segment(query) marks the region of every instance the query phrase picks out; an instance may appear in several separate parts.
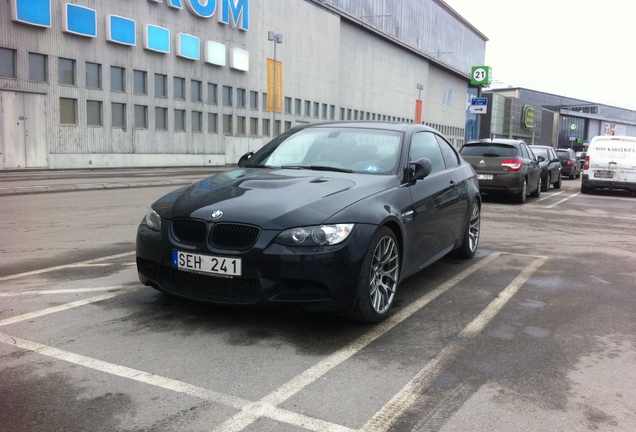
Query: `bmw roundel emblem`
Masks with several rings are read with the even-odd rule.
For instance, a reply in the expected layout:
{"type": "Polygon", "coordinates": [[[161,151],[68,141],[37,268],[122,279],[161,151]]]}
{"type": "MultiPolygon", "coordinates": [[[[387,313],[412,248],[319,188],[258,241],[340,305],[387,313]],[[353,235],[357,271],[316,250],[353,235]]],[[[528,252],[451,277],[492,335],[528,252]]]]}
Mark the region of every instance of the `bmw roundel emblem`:
{"type": "Polygon", "coordinates": [[[216,210],[212,212],[210,216],[212,220],[213,219],[218,219],[223,216],[223,211],[221,210],[216,210]]]}

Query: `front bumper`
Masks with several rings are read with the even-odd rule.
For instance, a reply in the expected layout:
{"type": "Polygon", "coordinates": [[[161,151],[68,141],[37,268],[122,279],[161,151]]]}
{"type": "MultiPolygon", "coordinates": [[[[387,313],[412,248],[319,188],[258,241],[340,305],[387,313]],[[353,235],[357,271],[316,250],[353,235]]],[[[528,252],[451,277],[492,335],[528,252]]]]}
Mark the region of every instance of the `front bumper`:
{"type": "Polygon", "coordinates": [[[351,309],[355,301],[357,285],[363,258],[376,227],[372,225],[357,224],[347,239],[339,245],[316,247],[287,247],[274,242],[279,232],[263,230],[255,245],[247,251],[212,250],[208,245],[196,247],[179,244],[169,235],[169,221],[164,220],[162,232],[153,231],[143,224],[138,227],[136,247],[138,277],[142,283],[173,295],[194,300],[219,304],[261,307],[286,307],[299,308],[309,312],[345,312],[351,309]],[[174,249],[201,254],[242,258],[242,275],[238,277],[222,277],[179,270],[172,266],[172,253],[174,249]]]}

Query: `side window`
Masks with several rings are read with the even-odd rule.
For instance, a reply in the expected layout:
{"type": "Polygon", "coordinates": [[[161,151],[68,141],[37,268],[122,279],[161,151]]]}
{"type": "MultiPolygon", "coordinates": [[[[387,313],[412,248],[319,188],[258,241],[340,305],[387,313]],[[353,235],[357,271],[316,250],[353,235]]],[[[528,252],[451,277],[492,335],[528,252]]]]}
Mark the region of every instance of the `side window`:
{"type": "Polygon", "coordinates": [[[525,144],[520,144],[520,149],[522,158],[529,159],[533,159],[532,155],[530,151],[526,146],[525,144]]]}
{"type": "Polygon", "coordinates": [[[446,141],[441,137],[436,135],[436,138],[440,147],[446,167],[447,168],[451,168],[455,167],[459,165],[459,157],[457,153],[451,145],[451,144],[446,141]]]}
{"type": "Polygon", "coordinates": [[[424,157],[430,159],[432,164],[432,173],[440,171],[445,169],[445,165],[442,153],[435,137],[435,135],[429,132],[420,132],[413,135],[411,142],[411,146],[409,156],[409,161],[414,161],[424,157]]]}

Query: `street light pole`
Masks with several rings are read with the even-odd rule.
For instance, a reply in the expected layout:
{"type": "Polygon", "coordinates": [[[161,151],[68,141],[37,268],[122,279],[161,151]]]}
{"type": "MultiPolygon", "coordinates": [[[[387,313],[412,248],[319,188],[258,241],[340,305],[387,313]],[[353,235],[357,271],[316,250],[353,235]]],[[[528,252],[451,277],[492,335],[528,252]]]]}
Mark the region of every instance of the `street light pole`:
{"type": "Polygon", "coordinates": [[[272,31],[268,31],[268,40],[273,41],[274,45],[274,62],[273,79],[274,83],[273,88],[273,111],[271,132],[271,136],[274,137],[275,133],[276,112],[277,108],[276,88],[277,84],[276,77],[277,61],[277,57],[276,52],[277,44],[282,44],[283,40],[283,35],[272,31]]]}

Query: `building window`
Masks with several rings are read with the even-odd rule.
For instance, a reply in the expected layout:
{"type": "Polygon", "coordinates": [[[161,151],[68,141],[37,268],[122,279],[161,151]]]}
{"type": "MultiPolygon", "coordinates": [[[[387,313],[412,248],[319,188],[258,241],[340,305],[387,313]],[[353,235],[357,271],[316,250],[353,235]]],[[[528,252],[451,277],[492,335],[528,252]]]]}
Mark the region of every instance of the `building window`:
{"type": "Polygon", "coordinates": [[[191,80],[191,101],[197,102],[201,102],[202,100],[202,82],[200,81],[195,80],[191,80]]]}
{"type": "Polygon", "coordinates": [[[155,129],[158,130],[166,130],[168,129],[167,118],[167,108],[161,107],[155,107],[155,129]]]}
{"type": "Polygon", "coordinates": [[[180,77],[174,77],[173,83],[174,85],[174,99],[179,99],[184,100],[185,98],[185,79],[180,77]]]}
{"type": "Polygon", "coordinates": [[[192,132],[202,132],[202,112],[196,111],[192,111],[191,114],[191,122],[192,132]]]}
{"type": "Polygon", "coordinates": [[[290,97],[285,97],[284,102],[284,110],[285,114],[291,114],[292,112],[292,98],[290,97]]]}
{"type": "Polygon", "coordinates": [[[60,124],[71,125],[77,125],[77,100],[68,98],[60,98],[60,124]]]}
{"type": "Polygon", "coordinates": [[[155,97],[167,98],[167,76],[162,74],[155,74],[154,79],[155,97]]]}
{"type": "Polygon", "coordinates": [[[177,109],[174,110],[174,115],[175,131],[185,131],[185,110],[177,109]]]}
{"type": "Polygon", "coordinates": [[[295,115],[299,115],[298,116],[302,115],[302,100],[300,99],[295,99],[295,115]]]}
{"type": "Polygon", "coordinates": [[[267,111],[267,93],[263,91],[261,99],[262,101],[262,111],[267,111]]]}
{"type": "Polygon", "coordinates": [[[241,108],[245,108],[246,106],[246,90],[241,88],[237,88],[237,107],[241,108]]]}
{"type": "Polygon", "coordinates": [[[207,118],[208,116],[208,132],[211,133],[218,133],[218,114],[216,113],[208,113],[207,118]]]}
{"type": "Polygon", "coordinates": [[[284,125],[285,129],[285,131],[287,131],[291,129],[292,127],[291,121],[285,121],[284,125]]]}
{"type": "Polygon", "coordinates": [[[148,107],[143,105],[134,105],[134,113],[135,115],[134,120],[135,128],[146,129],[148,128],[148,107]]]}
{"type": "Polygon", "coordinates": [[[340,110],[340,120],[344,120],[345,118],[345,110],[346,109],[342,108],[340,110]]]}
{"type": "Polygon", "coordinates": [[[252,117],[250,119],[250,135],[253,136],[258,136],[258,118],[252,117]]]}
{"type": "Polygon", "coordinates": [[[246,117],[242,116],[237,116],[237,135],[244,136],[246,135],[246,117]]]}
{"type": "Polygon", "coordinates": [[[262,135],[265,136],[270,136],[270,119],[264,119],[266,118],[262,119],[262,135]]]}
{"type": "Polygon", "coordinates": [[[258,92],[256,91],[250,91],[250,108],[254,110],[257,110],[258,108],[258,92]]]}
{"type": "Polygon", "coordinates": [[[311,106],[311,102],[309,101],[305,101],[305,116],[309,117],[311,113],[310,112],[311,106]]]}
{"type": "Polygon", "coordinates": [[[232,135],[233,131],[232,124],[232,115],[223,115],[223,133],[226,135],[232,135]]]}
{"type": "Polygon", "coordinates": [[[71,85],[75,85],[75,60],[60,58],[59,61],[59,72],[58,83],[61,84],[71,85]]]}
{"type": "Polygon", "coordinates": [[[331,120],[335,120],[335,109],[336,111],[335,105],[330,105],[330,118],[331,120]]]}
{"type": "Polygon", "coordinates": [[[98,101],[86,100],[87,125],[92,126],[103,126],[103,121],[102,102],[98,101]]]}
{"type": "Polygon", "coordinates": [[[318,118],[320,114],[319,110],[320,104],[318,102],[314,102],[314,109],[313,111],[314,117],[318,118]]]}
{"type": "Polygon", "coordinates": [[[111,103],[111,126],[114,128],[122,128],[122,129],[126,128],[126,105],[121,103],[111,103]]]}
{"type": "Polygon", "coordinates": [[[232,87],[224,86],[223,87],[223,104],[226,106],[232,106],[232,87]]]}
{"type": "Polygon", "coordinates": [[[102,83],[101,64],[86,62],[85,65],[85,84],[87,88],[98,89],[102,89],[102,83]]]}
{"type": "Polygon", "coordinates": [[[48,82],[48,67],[47,56],[45,55],[34,53],[28,53],[29,69],[29,80],[34,81],[44,82],[48,82]]]}
{"type": "Polygon", "coordinates": [[[327,119],[328,117],[328,105],[326,104],[322,104],[322,117],[323,119],[327,119]]]}
{"type": "Polygon", "coordinates": [[[0,48],[0,76],[12,78],[16,78],[16,50],[4,48],[0,48]]]}
{"type": "Polygon", "coordinates": [[[134,70],[134,94],[140,94],[147,95],[147,73],[144,71],[134,70]]]}
{"type": "Polygon", "coordinates": [[[280,120],[276,120],[274,123],[274,136],[277,136],[281,134],[281,122],[280,120]]]}
{"type": "Polygon", "coordinates": [[[212,83],[208,83],[207,86],[208,99],[207,97],[208,104],[218,104],[218,95],[217,88],[218,88],[217,84],[212,83]]]}
{"type": "Polygon", "coordinates": [[[111,91],[125,92],[125,68],[113,66],[111,66],[111,91]]]}

